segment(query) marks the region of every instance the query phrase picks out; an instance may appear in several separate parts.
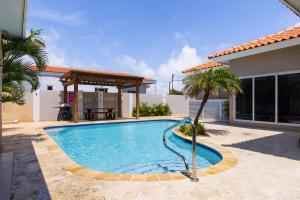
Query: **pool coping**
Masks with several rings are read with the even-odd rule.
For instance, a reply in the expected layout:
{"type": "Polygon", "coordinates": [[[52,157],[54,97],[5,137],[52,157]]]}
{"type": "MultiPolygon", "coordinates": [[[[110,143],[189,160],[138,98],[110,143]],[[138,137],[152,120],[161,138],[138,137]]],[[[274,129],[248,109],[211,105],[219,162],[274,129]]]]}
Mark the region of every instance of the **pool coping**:
{"type": "MultiPolygon", "coordinates": [[[[69,157],[60,147],[48,133],[47,134],[46,128],[56,127],[58,126],[43,126],[45,127],[36,128],[36,133],[40,135],[43,145],[45,145],[49,153],[52,157],[58,167],[67,172],[71,173],[75,175],[94,179],[104,181],[118,181],[141,182],[155,182],[162,181],[183,180],[188,178],[179,172],[170,173],[152,174],[121,174],[105,172],[98,171],[89,169],[76,163],[76,162],[69,158],[69,157]]],[[[238,159],[234,155],[232,152],[219,145],[209,142],[207,138],[202,137],[197,139],[197,143],[208,147],[213,149],[220,153],[222,157],[222,160],[214,165],[211,165],[205,168],[197,169],[197,176],[200,177],[219,173],[225,171],[234,167],[238,163],[238,159]]],[[[186,140],[191,141],[191,137],[183,135],[178,129],[173,129],[173,134],[181,138],[186,140]]],[[[121,123],[119,122],[102,122],[98,124],[117,123],[121,123]]],[[[72,125],[61,125],[64,126],[74,126],[72,125]]],[[[131,120],[128,122],[136,122],[131,120]]],[[[166,119],[159,119],[162,120],[168,120],[166,119]]],[[[150,121],[148,120],[142,120],[145,121],[150,121]]]]}

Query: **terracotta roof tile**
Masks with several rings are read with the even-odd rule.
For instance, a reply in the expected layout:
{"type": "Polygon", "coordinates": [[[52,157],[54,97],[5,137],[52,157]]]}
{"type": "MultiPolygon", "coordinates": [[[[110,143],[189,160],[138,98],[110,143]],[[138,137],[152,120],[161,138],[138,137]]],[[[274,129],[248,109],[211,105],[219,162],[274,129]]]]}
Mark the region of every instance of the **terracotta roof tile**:
{"type": "MultiPolygon", "coordinates": [[[[57,73],[64,74],[71,71],[89,72],[95,73],[99,73],[108,75],[123,76],[136,76],[131,74],[120,72],[114,72],[104,71],[92,70],[86,69],[74,68],[64,67],[56,66],[52,66],[46,65],[41,71],[44,72],[57,73]]],[[[144,77],[145,80],[151,81],[155,81],[155,80],[149,77],[144,77]]],[[[38,67],[34,67],[36,66],[32,67],[33,70],[39,71],[37,68],[38,67]]]]}
{"type": "MultiPolygon", "coordinates": [[[[44,66],[43,70],[40,70],[44,72],[57,73],[61,73],[63,74],[68,72],[68,70],[69,72],[71,68],[64,67],[50,66],[44,66]]],[[[37,69],[38,68],[34,66],[33,68],[32,66],[32,70],[37,71],[41,71],[37,69]]]]}
{"type": "Polygon", "coordinates": [[[225,66],[223,64],[215,62],[209,62],[207,63],[191,67],[188,68],[182,71],[182,73],[187,73],[201,70],[206,69],[217,67],[225,66]]]}
{"type": "Polygon", "coordinates": [[[227,55],[243,51],[250,49],[253,49],[261,46],[265,46],[271,44],[279,42],[296,38],[300,37],[300,26],[296,26],[291,28],[290,28],[280,32],[263,37],[259,39],[253,40],[249,42],[236,46],[214,54],[208,56],[209,59],[213,58],[227,55]]]}

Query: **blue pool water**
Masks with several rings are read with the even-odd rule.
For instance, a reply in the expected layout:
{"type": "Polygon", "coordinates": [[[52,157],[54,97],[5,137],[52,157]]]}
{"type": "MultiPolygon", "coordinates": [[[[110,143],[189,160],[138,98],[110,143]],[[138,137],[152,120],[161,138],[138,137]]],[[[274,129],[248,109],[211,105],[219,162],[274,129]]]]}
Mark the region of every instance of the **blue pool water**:
{"type": "MultiPolygon", "coordinates": [[[[116,173],[125,173],[146,174],[171,172],[184,170],[184,165],[182,160],[177,156],[164,147],[162,140],[163,130],[176,123],[176,121],[170,120],[161,120],[157,121],[145,121],[120,123],[100,124],[65,127],[61,127],[47,128],[46,130],[53,138],[70,158],[79,164],[93,170],[116,173]]],[[[222,158],[220,154],[214,150],[203,145],[197,145],[197,164],[199,169],[219,162],[222,158]]],[[[191,143],[169,132],[167,135],[167,141],[168,145],[185,156],[191,165],[191,143]]]]}

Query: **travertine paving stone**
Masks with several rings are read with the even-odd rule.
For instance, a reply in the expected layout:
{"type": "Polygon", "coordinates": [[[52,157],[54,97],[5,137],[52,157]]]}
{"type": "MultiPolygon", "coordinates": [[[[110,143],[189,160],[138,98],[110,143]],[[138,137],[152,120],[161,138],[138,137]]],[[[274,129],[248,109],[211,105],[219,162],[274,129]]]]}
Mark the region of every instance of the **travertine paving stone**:
{"type": "MultiPolygon", "coordinates": [[[[234,159],[228,159],[228,162],[236,165],[230,168],[226,163],[216,169],[225,171],[216,173],[215,169],[210,167],[204,171],[199,171],[200,178],[198,183],[194,183],[185,178],[181,179],[180,174],[175,174],[182,180],[166,180],[157,182],[157,179],[168,179],[168,175],[162,176],[157,175],[153,176],[149,175],[141,177],[136,177],[129,175],[120,175],[117,181],[109,181],[113,177],[107,176],[105,181],[94,179],[102,176],[96,171],[87,171],[79,166],[72,166],[76,174],[65,170],[56,162],[62,162],[64,157],[57,153],[53,157],[49,152],[49,148],[43,144],[47,141],[47,135],[37,136],[35,132],[36,128],[60,124],[67,124],[64,122],[42,122],[38,123],[24,123],[4,125],[4,151],[14,151],[14,169],[12,189],[13,193],[13,199],[120,199],[226,199],[255,199],[296,200],[300,199],[300,151],[297,146],[297,138],[295,133],[286,131],[253,129],[229,126],[225,124],[205,124],[211,137],[203,139],[208,143],[222,145],[224,149],[219,153],[232,152],[239,162],[234,159]],[[138,182],[131,180],[139,178],[138,182]]],[[[54,146],[56,144],[50,141],[49,146],[52,152],[62,152],[54,146]]],[[[70,167],[71,161],[67,161],[66,166],[70,167]]],[[[200,143],[203,138],[199,138],[200,143]]]]}

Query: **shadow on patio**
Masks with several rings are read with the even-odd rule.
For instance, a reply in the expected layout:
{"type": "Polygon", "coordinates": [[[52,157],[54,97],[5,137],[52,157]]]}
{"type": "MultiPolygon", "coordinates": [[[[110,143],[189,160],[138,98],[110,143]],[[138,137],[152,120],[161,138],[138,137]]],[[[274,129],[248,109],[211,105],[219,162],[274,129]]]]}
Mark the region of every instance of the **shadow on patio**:
{"type": "MultiPolygon", "coordinates": [[[[5,135],[3,137],[3,152],[7,152],[10,151],[14,152],[14,158],[13,175],[11,189],[11,199],[42,199],[44,200],[51,199],[47,186],[45,181],[35,152],[32,144],[32,140],[37,142],[41,141],[37,135],[33,134],[27,134],[19,133],[21,134],[5,135]]],[[[14,129],[9,129],[5,128],[4,133],[14,129]]]]}
{"type": "Polygon", "coordinates": [[[239,148],[242,149],[271,155],[279,157],[283,157],[294,160],[300,160],[300,150],[298,147],[298,139],[296,134],[289,132],[284,132],[279,134],[260,138],[252,140],[237,143],[229,145],[223,145],[223,146],[239,148]]]}

